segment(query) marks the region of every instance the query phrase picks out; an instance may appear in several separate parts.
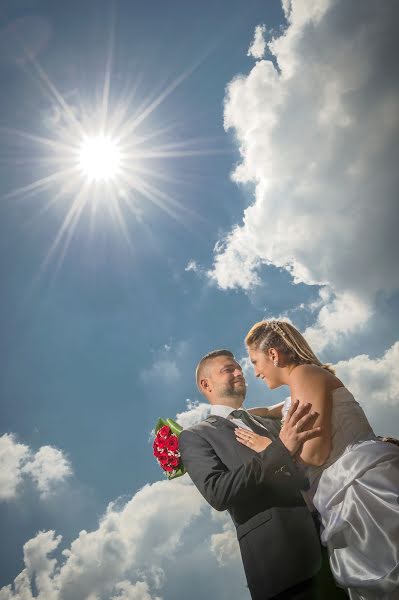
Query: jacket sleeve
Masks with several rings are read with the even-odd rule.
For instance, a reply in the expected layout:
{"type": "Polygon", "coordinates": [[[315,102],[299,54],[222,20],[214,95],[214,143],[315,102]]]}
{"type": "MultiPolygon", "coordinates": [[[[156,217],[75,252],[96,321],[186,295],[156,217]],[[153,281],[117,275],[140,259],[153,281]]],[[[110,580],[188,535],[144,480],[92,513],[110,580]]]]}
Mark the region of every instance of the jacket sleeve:
{"type": "Polygon", "coordinates": [[[264,451],[255,454],[251,460],[234,469],[228,469],[219,458],[211,445],[199,434],[192,430],[184,430],[179,437],[179,447],[184,465],[194,484],[212,507],[219,511],[227,510],[238,502],[242,502],[251,498],[259,486],[263,485],[275,488],[286,489],[288,485],[294,489],[308,489],[308,482],[304,473],[297,468],[290,454],[280,440],[276,439],[264,451]]]}

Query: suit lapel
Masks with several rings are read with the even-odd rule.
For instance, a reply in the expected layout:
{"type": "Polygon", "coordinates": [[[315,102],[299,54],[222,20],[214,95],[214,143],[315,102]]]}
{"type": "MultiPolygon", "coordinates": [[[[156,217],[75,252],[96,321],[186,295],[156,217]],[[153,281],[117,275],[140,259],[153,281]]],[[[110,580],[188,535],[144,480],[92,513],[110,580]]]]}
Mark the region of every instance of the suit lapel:
{"type": "MultiPolygon", "coordinates": [[[[273,430],[274,428],[270,427],[270,424],[264,421],[264,419],[256,417],[254,414],[250,416],[258,423],[254,423],[254,432],[260,435],[269,437],[273,440],[278,436],[278,432],[273,430]]],[[[206,421],[219,427],[228,427],[234,429],[238,426],[230,420],[220,416],[216,415],[210,415],[206,420],[206,421]]]]}
{"type": "Polygon", "coordinates": [[[236,426],[232,421],[223,417],[221,417],[217,415],[211,415],[206,418],[207,422],[218,427],[225,427],[235,430],[236,426]]]}
{"type": "MultiPolygon", "coordinates": [[[[275,432],[271,430],[267,423],[264,423],[264,420],[253,415],[251,415],[256,422],[258,423],[254,423],[254,432],[260,435],[271,437],[273,440],[275,437],[275,432]]],[[[235,429],[237,426],[233,421],[217,415],[211,415],[206,418],[207,422],[218,427],[229,427],[227,428],[235,429]]]]}
{"type": "MultiPolygon", "coordinates": [[[[226,418],[215,415],[211,415],[205,419],[218,430],[218,434],[230,437],[229,438],[229,445],[231,445],[232,452],[235,452],[239,457],[241,461],[246,462],[251,458],[256,451],[241,443],[236,438],[235,440],[234,430],[237,426],[236,424],[226,418]]],[[[265,433],[264,428],[263,431],[265,433]]]]}

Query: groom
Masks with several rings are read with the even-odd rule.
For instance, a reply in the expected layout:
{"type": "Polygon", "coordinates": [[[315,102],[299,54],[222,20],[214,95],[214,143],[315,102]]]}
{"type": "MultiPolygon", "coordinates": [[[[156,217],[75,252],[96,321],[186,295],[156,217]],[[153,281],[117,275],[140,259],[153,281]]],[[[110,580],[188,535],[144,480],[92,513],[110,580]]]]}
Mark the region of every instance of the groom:
{"type": "Polygon", "coordinates": [[[315,436],[316,431],[310,428],[311,417],[308,407],[292,408],[290,421],[281,431],[274,420],[255,417],[240,409],[246,395],[246,386],[241,367],[229,350],[216,350],[203,357],[197,367],[196,375],[198,388],[211,404],[211,415],[201,423],[180,432],[179,444],[183,462],[194,484],[212,507],[219,511],[228,511],[235,525],[250,594],[253,600],[279,599],[308,600],[313,598],[314,577],[320,567],[320,549],[318,537],[311,515],[299,491],[307,489],[308,483],[301,470],[297,467],[294,457],[305,440],[315,436]],[[258,453],[237,441],[233,431],[237,426],[255,431],[274,440],[266,449],[258,453]],[[294,428],[301,418],[302,427],[294,428]]]}

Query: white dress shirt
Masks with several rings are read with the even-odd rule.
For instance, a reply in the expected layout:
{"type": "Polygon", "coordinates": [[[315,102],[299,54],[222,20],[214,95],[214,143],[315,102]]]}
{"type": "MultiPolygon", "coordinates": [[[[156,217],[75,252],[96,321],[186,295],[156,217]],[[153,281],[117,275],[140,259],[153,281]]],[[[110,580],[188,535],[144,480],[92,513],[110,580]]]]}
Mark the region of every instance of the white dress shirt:
{"type": "MultiPolygon", "coordinates": [[[[229,417],[230,413],[237,409],[224,405],[211,405],[210,414],[218,416],[225,418],[229,417]]],[[[239,419],[235,418],[230,419],[230,421],[239,427],[247,430],[252,431],[250,427],[249,427],[239,419]]],[[[242,405],[239,410],[246,410],[242,405]]]]}

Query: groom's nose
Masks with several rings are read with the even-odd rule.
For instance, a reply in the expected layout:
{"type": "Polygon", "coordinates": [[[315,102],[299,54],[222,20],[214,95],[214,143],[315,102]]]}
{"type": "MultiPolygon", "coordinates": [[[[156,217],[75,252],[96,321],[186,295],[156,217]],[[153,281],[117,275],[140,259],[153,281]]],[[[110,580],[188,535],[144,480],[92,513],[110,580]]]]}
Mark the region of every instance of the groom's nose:
{"type": "Polygon", "coordinates": [[[241,367],[236,367],[233,374],[235,377],[239,376],[243,378],[245,381],[245,378],[243,374],[242,369],[241,367]]]}

